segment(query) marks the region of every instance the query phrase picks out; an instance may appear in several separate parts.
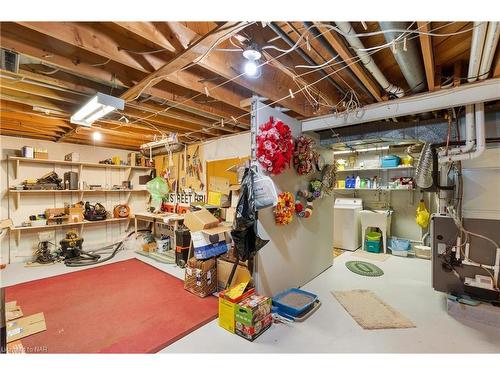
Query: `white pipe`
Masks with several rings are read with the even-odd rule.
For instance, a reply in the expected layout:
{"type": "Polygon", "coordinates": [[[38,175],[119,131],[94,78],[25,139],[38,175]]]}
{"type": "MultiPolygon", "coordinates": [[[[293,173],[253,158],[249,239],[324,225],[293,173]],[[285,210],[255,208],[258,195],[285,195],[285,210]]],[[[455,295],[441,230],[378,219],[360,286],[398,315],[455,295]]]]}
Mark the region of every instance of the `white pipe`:
{"type": "Polygon", "coordinates": [[[488,28],[484,45],[483,50],[479,72],[479,79],[482,80],[487,78],[489,74],[496,49],[500,35],[500,22],[488,22],[488,28]]]}
{"type": "Polygon", "coordinates": [[[390,83],[385,76],[380,70],[368,53],[364,51],[362,51],[365,47],[361,41],[358,37],[353,34],[357,34],[356,33],[349,22],[336,22],[337,27],[346,35],[344,35],[349,44],[354,48],[358,56],[366,68],[372,75],[386,92],[392,93],[398,97],[404,96],[404,90],[397,86],[390,83]]]}
{"type": "Polygon", "coordinates": [[[468,82],[473,82],[477,80],[478,75],[481,63],[481,59],[486,35],[487,27],[487,22],[474,22],[474,27],[472,35],[471,51],[470,56],[469,66],[468,73],[468,82]]]}
{"type": "Polygon", "coordinates": [[[486,143],[485,136],[485,130],[484,107],[484,103],[477,103],[475,106],[475,114],[476,146],[474,151],[466,153],[443,156],[438,158],[438,163],[444,163],[454,161],[464,160],[468,160],[476,158],[480,156],[484,152],[486,143]]]}
{"type": "Polygon", "coordinates": [[[473,148],[475,144],[474,137],[475,129],[474,131],[475,124],[474,115],[475,117],[474,109],[474,105],[466,105],[465,125],[465,129],[466,141],[465,145],[449,149],[447,153],[444,151],[439,152],[439,157],[444,157],[447,155],[451,155],[470,152],[473,148]]]}

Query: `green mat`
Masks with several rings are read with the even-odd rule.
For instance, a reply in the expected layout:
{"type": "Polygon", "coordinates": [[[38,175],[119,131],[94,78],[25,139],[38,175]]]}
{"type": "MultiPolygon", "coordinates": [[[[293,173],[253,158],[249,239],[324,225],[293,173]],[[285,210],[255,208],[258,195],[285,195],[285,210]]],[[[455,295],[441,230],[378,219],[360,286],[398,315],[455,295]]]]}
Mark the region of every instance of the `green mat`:
{"type": "Polygon", "coordinates": [[[371,263],[366,262],[362,261],[349,261],[344,264],[350,271],[363,276],[373,277],[382,276],[384,273],[382,269],[371,263]]]}

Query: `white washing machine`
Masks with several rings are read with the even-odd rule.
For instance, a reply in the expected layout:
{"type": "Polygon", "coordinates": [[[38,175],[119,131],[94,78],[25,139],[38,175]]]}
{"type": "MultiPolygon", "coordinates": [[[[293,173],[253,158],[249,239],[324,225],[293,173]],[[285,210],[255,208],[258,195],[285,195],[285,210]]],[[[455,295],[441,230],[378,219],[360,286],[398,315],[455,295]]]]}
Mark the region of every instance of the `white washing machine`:
{"type": "Polygon", "coordinates": [[[357,198],[336,198],[334,205],[334,247],[346,250],[353,251],[357,250],[361,245],[361,226],[359,213],[362,209],[362,200],[357,198]]]}

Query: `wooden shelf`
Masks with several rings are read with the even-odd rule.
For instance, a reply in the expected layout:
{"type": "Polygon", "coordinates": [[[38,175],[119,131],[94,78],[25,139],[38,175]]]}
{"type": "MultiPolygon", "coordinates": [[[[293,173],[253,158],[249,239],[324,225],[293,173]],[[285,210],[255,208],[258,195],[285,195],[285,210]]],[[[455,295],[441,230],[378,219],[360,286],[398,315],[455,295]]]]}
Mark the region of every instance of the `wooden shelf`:
{"type": "Polygon", "coordinates": [[[380,188],[375,189],[367,188],[334,188],[334,191],[392,191],[405,191],[412,192],[416,190],[414,189],[400,189],[380,188]]]}
{"type": "Polygon", "coordinates": [[[368,171],[377,171],[396,170],[404,170],[413,169],[416,167],[412,166],[399,166],[397,167],[387,167],[363,168],[354,168],[341,170],[337,170],[337,172],[349,172],[368,171]]]}
{"type": "Polygon", "coordinates": [[[106,164],[87,162],[77,162],[61,160],[47,159],[40,159],[20,157],[10,156],[7,159],[11,160],[28,163],[56,164],[57,165],[80,166],[100,168],[123,169],[127,169],[129,168],[141,170],[150,170],[155,167],[132,166],[126,165],[120,165],[106,164]]]}
{"type": "Polygon", "coordinates": [[[132,214],[130,217],[124,218],[114,218],[96,221],[90,221],[84,220],[83,222],[73,223],[54,224],[39,226],[13,227],[9,228],[12,232],[16,232],[16,242],[18,246],[19,244],[22,231],[23,232],[30,231],[34,231],[55,230],[59,228],[72,227],[79,227],[80,229],[88,225],[95,225],[107,223],[117,223],[122,222],[129,221],[134,218],[132,214]]]}
{"type": "Polygon", "coordinates": [[[131,194],[135,192],[145,192],[149,194],[148,190],[142,189],[130,189],[126,190],[112,189],[104,189],[94,190],[90,189],[78,190],[19,190],[9,189],[9,194],[14,194],[14,200],[15,208],[18,209],[20,205],[21,195],[53,194],[61,193],[64,194],[80,194],[79,201],[82,201],[85,193],[93,194],[119,193],[126,193],[127,195],[125,201],[128,205],[130,198],[131,194]]]}

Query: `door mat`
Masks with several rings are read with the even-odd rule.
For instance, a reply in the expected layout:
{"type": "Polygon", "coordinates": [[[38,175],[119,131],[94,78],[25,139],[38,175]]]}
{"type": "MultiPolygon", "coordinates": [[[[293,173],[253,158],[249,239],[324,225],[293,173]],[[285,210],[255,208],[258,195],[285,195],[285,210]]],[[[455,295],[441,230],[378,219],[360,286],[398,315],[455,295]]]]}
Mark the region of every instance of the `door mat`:
{"type": "Polygon", "coordinates": [[[348,269],[352,272],[362,276],[372,277],[376,277],[384,275],[384,271],[377,266],[371,263],[360,261],[349,261],[345,263],[345,264],[348,269]]]}
{"type": "Polygon", "coordinates": [[[378,261],[386,261],[390,256],[389,254],[379,253],[372,253],[359,249],[352,253],[352,255],[357,257],[378,261]]]}
{"type": "Polygon", "coordinates": [[[131,259],[16,285],[6,288],[6,299],[15,300],[22,306],[25,315],[44,311],[47,330],[22,339],[27,353],[38,353],[38,347],[45,353],[152,353],[162,349],[217,317],[217,299],[213,297],[200,298],[184,290],[183,281],[137,259],[131,259]]]}
{"type": "Polygon", "coordinates": [[[350,291],[335,291],[331,293],[359,325],[364,329],[380,329],[403,328],[416,328],[415,324],[389,305],[388,305],[372,292],[368,290],[352,290],[350,291]]]}

